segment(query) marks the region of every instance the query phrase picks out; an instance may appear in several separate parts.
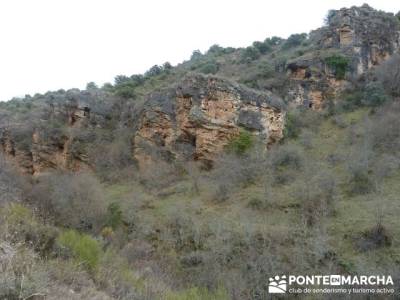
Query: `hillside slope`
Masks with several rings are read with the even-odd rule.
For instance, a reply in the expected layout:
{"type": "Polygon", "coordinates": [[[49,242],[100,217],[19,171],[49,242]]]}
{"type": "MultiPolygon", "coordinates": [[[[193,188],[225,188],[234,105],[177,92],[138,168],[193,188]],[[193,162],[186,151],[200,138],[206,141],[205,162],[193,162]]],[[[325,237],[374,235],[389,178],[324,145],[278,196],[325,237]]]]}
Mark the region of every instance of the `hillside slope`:
{"type": "Polygon", "coordinates": [[[27,299],[31,296],[52,299],[268,299],[267,283],[270,276],[278,274],[382,274],[394,276],[395,294],[399,297],[399,244],[400,118],[400,22],[398,17],[364,5],[329,12],[324,26],[308,34],[294,34],[286,40],[274,37],[242,49],[224,48],[214,45],[204,54],[194,50],[191,59],[173,67],[169,63],[153,67],[143,75],[117,76],[114,83],[99,87],[90,82],[85,90],[55,91],[0,103],[0,251],[0,264],[3,269],[0,281],[0,299],[27,299]]]}

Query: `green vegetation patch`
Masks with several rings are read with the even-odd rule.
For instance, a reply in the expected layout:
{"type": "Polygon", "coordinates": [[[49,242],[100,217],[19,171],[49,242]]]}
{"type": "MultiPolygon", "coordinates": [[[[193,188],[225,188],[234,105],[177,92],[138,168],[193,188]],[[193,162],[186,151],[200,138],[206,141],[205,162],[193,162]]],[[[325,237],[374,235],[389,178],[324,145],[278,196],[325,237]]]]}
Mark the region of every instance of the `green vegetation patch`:
{"type": "Polygon", "coordinates": [[[242,129],[239,134],[239,135],[233,138],[229,143],[227,147],[228,151],[241,155],[245,153],[248,150],[254,145],[254,139],[251,133],[243,129],[242,129]]]}
{"type": "Polygon", "coordinates": [[[74,230],[68,230],[60,235],[57,240],[58,244],[62,247],[67,248],[75,259],[86,266],[90,270],[95,270],[98,266],[102,253],[101,245],[98,241],[88,235],[79,233],[74,230]]]}
{"type": "Polygon", "coordinates": [[[329,67],[333,69],[335,73],[336,79],[344,79],[346,71],[347,71],[349,64],[349,60],[347,57],[340,55],[332,55],[332,56],[325,58],[325,62],[329,67]]]}

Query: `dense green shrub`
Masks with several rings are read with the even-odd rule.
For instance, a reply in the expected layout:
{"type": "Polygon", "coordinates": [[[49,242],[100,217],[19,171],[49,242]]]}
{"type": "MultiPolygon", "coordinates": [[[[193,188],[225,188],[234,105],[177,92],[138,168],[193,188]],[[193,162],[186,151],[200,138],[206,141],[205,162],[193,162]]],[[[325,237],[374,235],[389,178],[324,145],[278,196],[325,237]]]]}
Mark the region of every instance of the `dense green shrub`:
{"type": "Polygon", "coordinates": [[[117,75],[114,79],[114,83],[116,86],[119,85],[126,83],[130,81],[129,77],[125,75],[117,75]]]}
{"type": "Polygon", "coordinates": [[[173,67],[171,63],[167,61],[168,62],[165,62],[162,66],[162,70],[163,68],[164,72],[169,72],[173,67]]]}
{"type": "Polygon", "coordinates": [[[301,123],[300,119],[301,117],[299,111],[296,110],[287,112],[285,120],[284,134],[284,138],[297,138],[299,135],[301,131],[301,123]]]}
{"type": "Polygon", "coordinates": [[[273,77],[274,73],[274,67],[268,62],[262,62],[258,65],[257,69],[258,67],[257,77],[263,78],[266,79],[273,77]]]}
{"type": "Polygon", "coordinates": [[[270,38],[266,38],[264,42],[265,43],[272,46],[280,45],[283,41],[283,39],[279,37],[275,36],[274,36],[270,38]]]}
{"type": "Polygon", "coordinates": [[[147,77],[153,77],[159,75],[163,72],[163,68],[158,65],[153,65],[155,66],[152,66],[149,70],[145,72],[144,76],[147,77]]]}
{"type": "Polygon", "coordinates": [[[233,151],[232,152],[240,155],[243,154],[248,150],[254,145],[254,141],[253,137],[250,132],[249,132],[245,130],[241,130],[238,136],[234,137],[229,143],[227,147],[229,151],[233,151]]]}
{"type": "Polygon", "coordinates": [[[190,60],[192,61],[196,61],[202,58],[203,55],[200,50],[194,50],[192,53],[190,60]]]}
{"type": "Polygon", "coordinates": [[[367,84],[364,90],[364,93],[363,104],[367,106],[371,106],[373,107],[382,105],[382,104],[388,100],[388,96],[387,96],[383,87],[379,82],[372,82],[368,84],[367,84]]]}
{"type": "Polygon", "coordinates": [[[218,72],[218,65],[214,62],[207,62],[199,67],[199,72],[206,74],[214,74],[218,72]]]}
{"type": "Polygon", "coordinates": [[[208,48],[207,55],[209,54],[213,54],[217,56],[220,55],[224,54],[224,48],[216,44],[212,45],[209,49],[208,48]]]}
{"type": "Polygon", "coordinates": [[[353,110],[358,107],[361,107],[363,102],[363,93],[361,90],[355,89],[356,90],[345,91],[342,96],[343,100],[344,101],[339,102],[338,105],[339,109],[341,109],[345,111],[349,111],[353,110]]]}
{"type": "Polygon", "coordinates": [[[122,218],[122,212],[121,208],[119,204],[115,202],[113,202],[108,206],[107,210],[106,225],[110,227],[114,230],[118,228],[122,223],[123,219],[122,218]]]}
{"type": "Polygon", "coordinates": [[[135,86],[128,82],[129,83],[122,84],[115,87],[115,94],[121,97],[126,98],[134,98],[135,96],[135,86]]]}
{"type": "Polygon", "coordinates": [[[343,92],[342,97],[343,101],[341,101],[337,104],[337,108],[346,111],[351,111],[357,108],[362,107],[375,107],[379,106],[383,104],[389,100],[389,98],[380,82],[371,82],[363,86],[358,87],[343,92]]]}
{"type": "Polygon", "coordinates": [[[66,248],[79,263],[83,263],[90,271],[94,271],[98,266],[102,253],[101,245],[98,241],[86,234],[81,234],[74,230],[68,230],[60,235],[57,240],[57,242],[62,248],[66,248]]]}
{"type": "Polygon", "coordinates": [[[86,89],[87,90],[97,90],[98,88],[98,87],[95,82],[89,82],[88,84],[87,82],[86,89]]]}
{"type": "Polygon", "coordinates": [[[242,50],[241,57],[241,61],[244,62],[250,62],[259,58],[260,56],[260,51],[256,48],[252,46],[249,46],[242,50]]]}
{"type": "Polygon", "coordinates": [[[306,33],[303,33],[299,34],[293,34],[289,36],[282,46],[282,49],[286,50],[292,48],[296,47],[302,44],[307,38],[307,34],[306,33]]]}
{"type": "Polygon", "coordinates": [[[136,86],[138,86],[144,83],[145,79],[143,75],[139,74],[135,74],[130,76],[130,81],[136,86]]]}
{"type": "Polygon", "coordinates": [[[333,55],[326,58],[325,59],[325,63],[334,71],[336,79],[344,79],[347,70],[349,65],[349,61],[347,57],[340,55],[333,55]]]}
{"type": "Polygon", "coordinates": [[[263,42],[257,41],[255,42],[253,42],[253,47],[254,47],[262,54],[264,54],[272,50],[271,46],[267,40],[267,42],[263,42]]]}

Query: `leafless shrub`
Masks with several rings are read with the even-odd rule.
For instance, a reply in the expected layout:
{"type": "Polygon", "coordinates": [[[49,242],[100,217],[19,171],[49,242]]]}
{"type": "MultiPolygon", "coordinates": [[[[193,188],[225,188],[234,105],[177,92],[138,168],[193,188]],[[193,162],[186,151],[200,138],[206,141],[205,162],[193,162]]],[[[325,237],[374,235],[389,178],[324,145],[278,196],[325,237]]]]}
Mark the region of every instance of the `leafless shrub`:
{"type": "Polygon", "coordinates": [[[230,153],[224,153],[215,161],[214,168],[210,175],[211,182],[210,183],[214,189],[214,200],[219,201],[224,201],[228,199],[231,193],[235,192],[238,188],[242,187],[242,188],[252,184],[262,175],[265,170],[266,166],[265,148],[261,145],[259,146],[255,146],[252,150],[245,154],[241,155],[230,153]]]}
{"type": "Polygon", "coordinates": [[[313,146],[313,140],[314,136],[312,132],[308,130],[303,130],[299,137],[299,140],[302,146],[307,149],[311,149],[313,146]]]}
{"type": "Polygon", "coordinates": [[[304,154],[300,147],[294,145],[288,144],[284,144],[286,145],[277,146],[270,150],[268,154],[268,169],[272,171],[273,181],[277,184],[286,184],[294,180],[296,174],[300,171],[304,164],[304,154]]]}
{"type": "Polygon", "coordinates": [[[4,205],[5,203],[22,200],[22,196],[23,189],[28,185],[25,181],[16,171],[6,160],[2,153],[0,153],[0,205],[4,205]]]}
{"type": "Polygon", "coordinates": [[[96,231],[104,224],[106,211],[106,205],[102,188],[97,179],[88,173],[59,173],[40,179],[38,185],[34,187],[31,194],[31,198],[34,203],[39,206],[42,212],[48,216],[53,216],[56,223],[63,226],[88,231],[92,230],[96,231]]]}
{"type": "Polygon", "coordinates": [[[400,128],[400,103],[393,103],[381,108],[374,117],[371,128],[370,132],[373,148],[379,151],[384,151],[393,154],[400,152],[400,131],[397,129],[400,128]]]}
{"type": "Polygon", "coordinates": [[[387,247],[391,246],[392,242],[392,237],[385,226],[382,224],[382,220],[380,218],[375,225],[371,228],[362,232],[360,237],[356,239],[356,244],[357,248],[361,251],[366,251],[371,250],[382,247],[387,247]]]}
{"type": "Polygon", "coordinates": [[[400,97],[400,84],[399,86],[400,78],[400,54],[395,54],[390,58],[381,64],[376,70],[376,75],[379,81],[381,82],[388,93],[395,97],[400,97]]]}
{"type": "Polygon", "coordinates": [[[323,169],[311,161],[309,161],[305,170],[295,186],[294,196],[300,201],[302,210],[302,216],[304,224],[308,226],[312,226],[320,222],[323,217],[335,215],[334,214],[336,210],[337,184],[335,177],[327,170],[323,171],[323,169]]]}
{"type": "Polygon", "coordinates": [[[142,184],[151,192],[155,192],[159,193],[161,190],[169,187],[176,183],[183,178],[184,172],[181,166],[177,165],[173,163],[169,163],[162,160],[158,160],[150,163],[145,168],[140,171],[139,179],[142,184]]]}
{"type": "Polygon", "coordinates": [[[32,295],[43,296],[46,294],[49,281],[48,275],[44,269],[36,260],[36,256],[34,252],[22,244],[12,245],[5,242],[1,242],[0,247],[1,252],[0,259],[0,299],[26,299],[32,295]]]}
{"type": "MultiPolygon", "coordinates": [[[[117,130],[107,135],[103,135],[99,133],[94,133],[94,139],[90,144],[90,140],[84,138],[82,146],[88,148],[87,150],[89,163],[94,166],[96,172],[102,180],[109,182],[114,182],[128,178],[132,178],[137,171],[134,165],[134,162],[132,157],[131,134],[126,130],[117,130]]],[[[86,152],[81,150],[77,149],[78,152],[86,152]]]]}

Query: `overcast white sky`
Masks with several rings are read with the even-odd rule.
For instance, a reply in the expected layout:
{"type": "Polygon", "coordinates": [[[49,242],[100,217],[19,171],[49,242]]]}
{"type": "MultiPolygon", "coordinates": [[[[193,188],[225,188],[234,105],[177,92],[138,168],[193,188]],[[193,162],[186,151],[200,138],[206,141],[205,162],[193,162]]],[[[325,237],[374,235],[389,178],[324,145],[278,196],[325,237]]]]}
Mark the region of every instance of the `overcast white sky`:
{"type": "MultiPolygon", "coordinates": [[[[169,60],[173,65],[189,58],[193,50],[198,49],[205,52],[213,43],[223,46],[244,47],[256,40],[262,40],[273,35],[285,37],[293,33],[306,32],[321,26],[328,10],[364,4],[365,0],[319,0],[314,1],[264,0],[157,0],[128,1],[124,0],[0,0],[0,100],[7,100],[15,96],[75,87],[84,88],[87,82],[93,81],[100,85],[106,82],[112,82],[115,75],[142,73],[155,64],[161,64],[169,60]]],[[[391,12],[398,12],[400,8],[400,0],[369,0],[369,6],[391,12]]]]}

